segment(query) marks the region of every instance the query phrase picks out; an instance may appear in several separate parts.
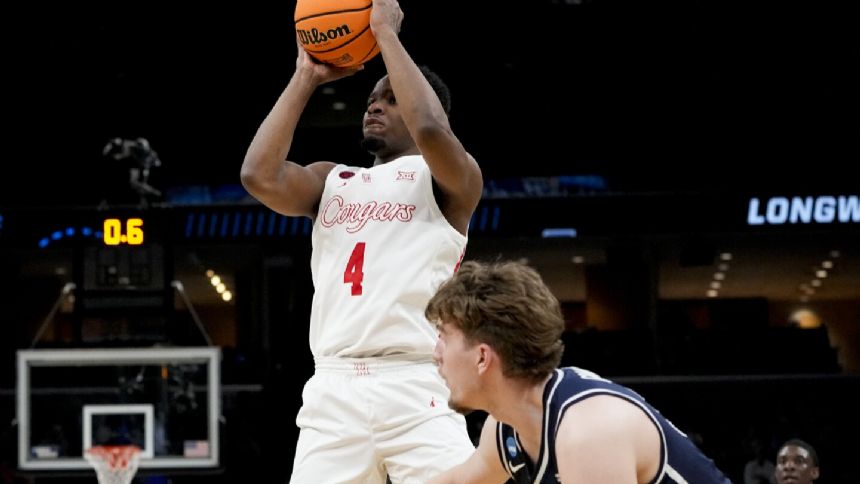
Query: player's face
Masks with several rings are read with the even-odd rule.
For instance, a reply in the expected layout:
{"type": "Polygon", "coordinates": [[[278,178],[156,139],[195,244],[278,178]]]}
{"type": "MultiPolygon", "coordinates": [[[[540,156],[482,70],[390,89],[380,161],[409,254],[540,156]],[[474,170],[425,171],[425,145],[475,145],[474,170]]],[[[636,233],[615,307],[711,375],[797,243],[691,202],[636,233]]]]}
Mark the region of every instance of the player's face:
{"type": "Polygon", "coordinates": [[[368,103],[363,118],[364,147],[379,158],[386,158],[398,155],[413,147],[414,143],[402,119],[396,99],[387,76],[381,79],[375,86],[368,99],[368,103]]]}
{"type": "Polygon", "coordinates": [[[777,458],[775,474],[778,484],[805,484],[812,483],[814,479],[818,478],[819,472],[818,468],[814,463],[809,452],[805,448],[793,445],[789,445],[782,448],[778,453],[777,458]]]}
{"type": "Polygon", "coordinates": [[[475,365],[477,361],[476,352],[476,345],[470,345],[460,330],[450,325],[442,324],[439,328],[439,336],[434,353],[434,358],[437,364],[439,373],[443,378],[451,393],[449,400],[449,407],[459,412],[464,413],[476,407],[470,405],[469,401],[475,394],[478,384],[475,365]]]}

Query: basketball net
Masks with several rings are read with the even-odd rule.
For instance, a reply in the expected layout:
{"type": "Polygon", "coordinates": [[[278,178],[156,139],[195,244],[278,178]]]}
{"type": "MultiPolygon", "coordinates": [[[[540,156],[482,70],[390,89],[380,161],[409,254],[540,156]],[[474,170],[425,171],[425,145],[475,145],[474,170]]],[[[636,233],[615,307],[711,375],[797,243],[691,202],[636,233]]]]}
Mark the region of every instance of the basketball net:
{"type": "Polygon", "coordinates": [[[130,484],[138,468],[141,449],[134,445],[120,445],[108,446],[93,446],[85,451],[85,458],[96,471],[99,484],[130,484]]]}

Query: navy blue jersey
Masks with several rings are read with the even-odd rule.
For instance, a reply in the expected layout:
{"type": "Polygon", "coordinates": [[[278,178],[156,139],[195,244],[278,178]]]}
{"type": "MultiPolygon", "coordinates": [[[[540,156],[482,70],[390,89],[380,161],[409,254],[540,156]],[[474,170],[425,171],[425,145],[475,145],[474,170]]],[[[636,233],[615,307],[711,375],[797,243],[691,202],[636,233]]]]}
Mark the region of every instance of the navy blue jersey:
{"type": "Polygon", "coordinates": [[[633,390],[602,378],[589,371],[573,367],[556,369],[544,389],[543,400],[544,407],[540,450],[534,465],[523,449],[516,431],[508,425],[499,422],[496,431],[496,441],[502,463],[515,484],[554,484],[559,483],[555,445],[558,426],[566,410],[578,402],[596,395],[609,395],[624,399],[637,406],[652,420],[659,431],[661,444],[661,462],[655,478],[650,482],[664,484],[694,484],[731,483],[713,463],[685,435],[633,390]]]}

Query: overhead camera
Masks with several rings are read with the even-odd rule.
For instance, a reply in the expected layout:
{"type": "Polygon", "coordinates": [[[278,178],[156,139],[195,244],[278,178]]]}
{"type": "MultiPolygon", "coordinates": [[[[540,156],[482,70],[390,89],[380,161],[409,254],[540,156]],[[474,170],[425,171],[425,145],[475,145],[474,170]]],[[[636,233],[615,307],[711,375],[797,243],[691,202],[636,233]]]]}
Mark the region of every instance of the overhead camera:
{"type": "Polygon", "coordinates": [[[129,164],[129,185],[140,195],[142,203],[146,203],[146,196],[161,196],[161,192],[148,183],[150,172],[153,168],[161,166],[161,161],[156,152],[151,148],[147,139],[143,138],[130,139],[112,138],[105,146],[102,151],[103,156],[129,164]]]}

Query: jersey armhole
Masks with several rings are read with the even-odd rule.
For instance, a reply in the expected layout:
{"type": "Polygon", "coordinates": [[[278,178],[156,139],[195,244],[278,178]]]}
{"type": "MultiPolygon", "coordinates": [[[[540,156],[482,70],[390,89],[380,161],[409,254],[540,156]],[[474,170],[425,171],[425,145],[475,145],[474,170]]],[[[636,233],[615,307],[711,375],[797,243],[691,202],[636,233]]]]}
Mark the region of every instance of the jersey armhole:
{"type": "Polygon", "coordinates": [[[496,453],[499,457],[499,462],[502,462],[502,467],[508,474],[510,476],[512,472],[508,468],[508,461],[505,457],[504,442],[502,442],[504,436],[502,433],[502,422],[496,422],[496,453]]]}
{"type": "Polygon", "coordinates": [[[511,471],[507,457],[504,450],[504,444],[503,423],[496,421],[496,446],[497,454],[499,458],[502,465],[509,477],[513,478],[513,475],[511,471]]]}
{"type": "Polygon", "coordinates": [[[332,163],[333,165],[328,171],[323,179],[323,190],[321,194],[320,199],[317,204],[314,208],[314,214],[311,218],[312,225],[316,225],[317,220],[319,217],[319,211],[322,206],[322,203],[325,198],[327,188],[329,187],[329,179],[333,177],[335,172],[337,172],[339,168],[348,166],[342,163],[330,162],[319,162],[322,163],[332,163]]]}

